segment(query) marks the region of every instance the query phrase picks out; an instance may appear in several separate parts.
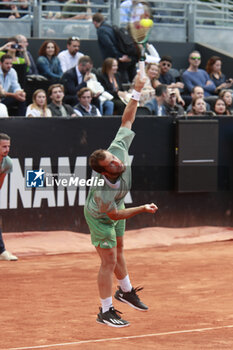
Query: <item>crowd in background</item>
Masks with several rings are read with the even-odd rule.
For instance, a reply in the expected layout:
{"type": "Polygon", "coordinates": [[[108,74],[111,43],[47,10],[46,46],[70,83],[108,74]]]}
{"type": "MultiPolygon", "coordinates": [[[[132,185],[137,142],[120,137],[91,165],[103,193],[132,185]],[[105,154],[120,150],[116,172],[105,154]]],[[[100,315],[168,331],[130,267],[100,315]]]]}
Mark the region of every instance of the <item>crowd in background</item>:
{"type": "MultiPolygon", "coordinates": [[[[93,67],[93,58],[80,51],[81,40],[76,36],[68,38],[66,50],[60,51],[55,40],[45,40],[38,49],[38,57],[34,59],[28,47],[28,42],[26,37],[20,34],[7,40],[5,44],[0,48],[0,116],[52,117],[122,115],[125,107],[130,98],[140,56],[140,48],[135,43],[135,53],[120,51],[114,28],[106,22],[104,16],[100,13],[95,13],[92,18],[93,23],[97,31],[98,43],[103,59],[102,67],[93,67]],[[30,101],[23,88],[21,82],[31,80],[41,82],[36,89],[36,84],[30,101]]],[[[139,103],[139,110],[146,115],[169,116],[196,115],[232,115],[233,111],[232,100],[232,91],[233,79],[224,75],[222,71],[222,59],[216,55],[209,58],[205,69],[200,69],[201,55],[198,51],[191,52],[188,58],[188,68],[180,72],[172,67],[172,57],[168,54],[161,57],[153,45],[148,44],[146,55],[146,73],[147,81],[142,91],[139,103]]]]}

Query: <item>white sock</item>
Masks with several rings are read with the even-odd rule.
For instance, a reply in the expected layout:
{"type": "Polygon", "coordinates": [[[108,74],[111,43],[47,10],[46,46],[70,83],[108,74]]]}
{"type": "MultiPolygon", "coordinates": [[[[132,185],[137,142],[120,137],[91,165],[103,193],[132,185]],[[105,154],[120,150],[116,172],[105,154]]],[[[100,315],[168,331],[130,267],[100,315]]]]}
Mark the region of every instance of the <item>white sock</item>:
{"type": "Polygon", "coordinates": [[[109,298],[101,299],[102,309],[102,313],[107,312],[110,308],[110,307],[114,306],[112,304],[112,297],[107,297],[109,298]]]}
{"type": "Polygon", "coordinates": [[[122,280],[118,280],[120,286],[123,292],[130,292],[132,290],[132,286],[130,282],[129,275],[125,275],[127,276],[123,279],[122,280]]]}

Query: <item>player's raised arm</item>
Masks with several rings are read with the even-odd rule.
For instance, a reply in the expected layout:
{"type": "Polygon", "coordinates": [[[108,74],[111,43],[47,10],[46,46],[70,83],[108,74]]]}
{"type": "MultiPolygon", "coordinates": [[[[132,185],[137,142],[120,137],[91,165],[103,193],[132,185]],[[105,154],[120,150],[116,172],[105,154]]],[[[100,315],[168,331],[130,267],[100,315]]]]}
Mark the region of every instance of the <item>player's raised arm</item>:
{"type": "Polygon", "coordinates": [[[122,119],[121,127],[125,127],[131,129],[133,122],[134,122],[137,109],[137,105],[140,98],[140,94],[143,87],[145,83],[146,79],[147,78],[142,78],[140,74],[138,73],[135,79],[135,84],[131,99],[127,105],[125,109],[123,114],[122,119]]]}

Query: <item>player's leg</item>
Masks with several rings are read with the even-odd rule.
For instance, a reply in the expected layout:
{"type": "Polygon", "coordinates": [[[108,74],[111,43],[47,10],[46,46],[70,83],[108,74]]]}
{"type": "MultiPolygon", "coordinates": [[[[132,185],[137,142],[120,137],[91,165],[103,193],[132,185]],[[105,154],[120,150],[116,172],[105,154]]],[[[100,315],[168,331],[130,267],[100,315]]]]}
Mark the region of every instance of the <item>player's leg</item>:
{"type": "Polygon", "coordinates": [[[102,308],[100,308],[100,312],[97,317],[97,322],[99,323],[106,324],[113,327],[124,327],[129,325],[129,323],[121,318],[118,311],[113,308],[112,302],[112,284],[113,274],[115,269],[116,263],[116,247],[112,248],[101,248],[99,245],[96,249],[99,256],[101,260],[101,263],[98,275],[98,283],[99,293],[101,300],[102,308]]]}
{"type": "Polygon", "coordinates": [[[139,310],[143,311],[147,311],[148,307],[141,301],[136,293],[143,288],[133,288],[131,284],[127,269],[126,262],[124,255],[124,238],[123,234],[124,234],[125,225],[124,220],[120,220],[117,224],[116,231],[118,235],[117,238],[117,261],[116,266],[114,272],[118,280],[119,285],[117,290],[114,296],[118,301],[124,302],[133,307],[139,310]]]}
{"type": "Polygon", "coordinates": [[[0,260],[10,261],[14,261],[18,260],[18,258],[5,249],[4,241],[3,240],[1,226],[2,228],[2,219],[0,216],[0,260]]]}

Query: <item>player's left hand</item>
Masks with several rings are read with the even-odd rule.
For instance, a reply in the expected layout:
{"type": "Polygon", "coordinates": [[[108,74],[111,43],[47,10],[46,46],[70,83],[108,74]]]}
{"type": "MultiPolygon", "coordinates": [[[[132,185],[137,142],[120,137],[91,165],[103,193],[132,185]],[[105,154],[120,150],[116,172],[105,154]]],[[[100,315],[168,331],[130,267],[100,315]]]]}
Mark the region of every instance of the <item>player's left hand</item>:
{"type": "Polygon", "coordinates": [[[145,204],[144,206],[145,212],[150,213],[155,213],[158,209],[158,207],[153,203],[149,204],[145,204]]]}

